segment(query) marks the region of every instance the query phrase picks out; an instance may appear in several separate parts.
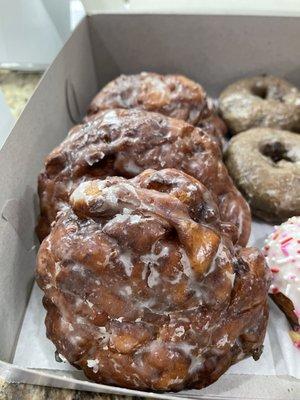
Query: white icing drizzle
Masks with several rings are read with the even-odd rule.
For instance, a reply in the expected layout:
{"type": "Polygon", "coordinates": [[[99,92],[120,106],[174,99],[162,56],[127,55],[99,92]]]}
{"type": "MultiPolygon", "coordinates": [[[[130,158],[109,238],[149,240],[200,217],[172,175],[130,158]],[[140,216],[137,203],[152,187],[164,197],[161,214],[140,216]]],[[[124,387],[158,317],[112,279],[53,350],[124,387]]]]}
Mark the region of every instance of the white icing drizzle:
{"type": "Polygon", "coordinates": [[[180,248],[181,258],[181,263],[183,267],[184,274],[188,277],[192,277],[193,273],[193,271],[191,267],[190,261],[184,249],[182,248],[180,248]]]}
{"type": "Polygon", "coordinates": [[[216,344],[216,345],[218,348],[221,347],[225,346],[228,342],[229,344],[228,335],[229,334],[225,334],[216,344]]]}
{"type": "Polygon", "coordinates": [[[147,282],[147,283],[150,288],[152,288],[158,284],[159,283],[160,275],[159,271],[153,266],[158,265],[159,265],[159,261],[160,259],[169,255],[169,248],[167,247],[163,247],[159,253],[155,255],[155,246],[153,245],[151,249],[150,253],[142,255],[140,258],[141,260],[145,265],[145,267],[142,272],[142,278],[145,279],[146,277],[147,271],[149,267],[150,273],[148,277],[147,282]]]}
{"type": "Polygon", "coordinates": [[[143,255],[140,257],[141,261],[147,264],[157,265],[160,258],[164,257],[169,255],[169,248],[167,247],[163,247],[161,251],[157,254],[154,253],[154,247],[152,246],[151,252],[148,254],[143,255]]]}
{"type": "Polygon", "coordinates": [[[149,287],[152,288],[158,284],[159,283],[159,279],[160,275],[158,271],[152,266],[150,266],[150,274],[149,274],[147,282],[149,287]]]}
{"type": "Polygon", "coordinates": [[[99,360],[97,359],[88,359],[87,362],[87,367],[92,368],[94,373],[97,373],[99,369],[99,360]]]}
{"type": "Polygon", "coordinates": [[[142,168],[137,165],[136,164],[133,160],[129,160],[126,164],[123,165],[124,170],[133,175],[138,175],[142,170],[142,168]]]}
{"type": "Polygon", "coordinates": [[[235,277],[235,273],[231,273],[227,271],[225,273],[228,279],[230,280],[232,288],[234,285],[235,277]]]}
{"type": "Polygon", "coordinates": [[[57,276],[60,272],[61,271],[61,267],[59,262],[56,262],[55,265],[55,277],[57,277],[57,276]]]}
{"type": "Polygon", "coordinates": [[[130,277],[132,273],[133,265],[131,258],[131,253],[128,251],[121,254],[120,254],[119,258],[125,269],[125,272],[128,277],[130,277]]]}
{"type": "Polygon", "coordinates": [[[176,327],[175,330],[175,336],[180,337],[184,335],[185,331],[185,330],[184,326],[178,326],[180,327],[176,327]]]}

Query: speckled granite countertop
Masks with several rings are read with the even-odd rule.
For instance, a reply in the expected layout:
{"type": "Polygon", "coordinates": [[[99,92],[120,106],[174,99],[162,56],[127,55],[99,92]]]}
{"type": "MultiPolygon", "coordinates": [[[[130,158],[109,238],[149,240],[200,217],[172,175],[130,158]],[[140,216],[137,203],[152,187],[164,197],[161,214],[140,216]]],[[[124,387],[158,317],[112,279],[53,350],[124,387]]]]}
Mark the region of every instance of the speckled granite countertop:
{"type": "Polygon", "coordinates": [[[38,83],[42,73],[24,73],[17,71],[0,70],[0,88],[4,95],[7,104],[10,108],[14,117],[17,118],[21,113],[23,109],[38,83]]]}
{"type": "MultiPolygon", "coordinates": [[[[11,384],[6,382],[0,378],[0,400],[101,400],[128,400],[132,399],[131,397],[115,396],[111,395],[97,394],[86,392],[82,392],[71,390],[66,390],[32,385],[18,384],[11,384]]],[[[14,117],[18,118],[25,106],[28,100],[32,94],[41,76],[41,73],[24,73],[16,71],[0,70],[0,90],[3,92],[6,102],[10,108],[14,117]]]]}
{"type": "Polygon", "coordinates": [[[89,392],[82,392],[71,390],[60,389],[45,387],[21,384],[9,384],[0,379],[0,400],[130,400],[134,398],[130,397],[124,397],[124,396],[97,394],[89,392]]]}

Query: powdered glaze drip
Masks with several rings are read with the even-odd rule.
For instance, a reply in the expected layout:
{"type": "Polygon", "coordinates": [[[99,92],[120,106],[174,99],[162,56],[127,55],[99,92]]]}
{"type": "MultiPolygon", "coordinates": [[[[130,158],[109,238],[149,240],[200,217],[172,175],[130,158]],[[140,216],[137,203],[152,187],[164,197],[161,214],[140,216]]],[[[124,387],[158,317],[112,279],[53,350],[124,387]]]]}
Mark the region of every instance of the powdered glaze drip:
{"type": "MultiPolygon", "coordinates": [[[[103,179],[109,176],[118,176],[131,177],[148,168],[159,170],[163,168],[178,168],[199,180],[210,190],[218,206],[224,226],[232,240],[242,245],[246,244],[249,236],[251,219],[248,205],[234,186],[222,161],[222,156],[219,148],[207,133],[184,122],[155,113],[138,110],[111,110],[98,113],[97,117],[84,125],[80,125],[72,129],[65,141],[48,156],[45,163],[45,169],[39,176],[39,191],[41,207],[41,217],[38,229],[39,234],[42,239],[49,231],[50,224],[54,219],[57,213],[68,202],[71,192],[82,182],[92,179],[103,179]]],[[[186,186],[185,190],[193,198],[193,191],[186,186]]],[[[210,210],[202,210],[209,215],[210,210]]]]}
{"type": "Polygon", "coordinates": [[[148,170],[131,180],[115,177],[84,182],[72,193],[69,206],[60,212],[50,234],[40,247],[37,265],[37,282],[45,292],[44,303],[47,310],[46,324],[48,337],[52,340],[58,351],[74,365],[83,369],[86,375],[93,380],[126,387],[157,390],[178,390],[184,387],[203,387],[213,382],[235,361],[247,355],[257,358],[261,349],[267,322],[267,300],[268,282],[263,257],[254,249],[235,250],[228,235],[224,232],[218,209],[210,192],[200,182],[181,172],[172,169],[159,171],[148,170]]]}

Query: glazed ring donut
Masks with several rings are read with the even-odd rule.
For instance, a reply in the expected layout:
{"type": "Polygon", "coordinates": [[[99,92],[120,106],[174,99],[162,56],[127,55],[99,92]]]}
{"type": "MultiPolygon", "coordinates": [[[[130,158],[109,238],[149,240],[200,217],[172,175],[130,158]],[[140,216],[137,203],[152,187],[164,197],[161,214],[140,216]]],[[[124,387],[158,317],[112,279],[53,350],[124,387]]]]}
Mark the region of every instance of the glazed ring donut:
{"type": "Polygon", "coordinates": [[[225,155],[225,160],[229,171],[234,181],[248,201],[254,214],[268,222],[281,222],[294,215],[300,215],[300,136],[291,132],[278,130],[267,128],[256,128],[244,132],[238,135],[231,140],[225,155]]]}
{"type": "Polygon", "coordinates": [[[240,80],[227,87],[220,95],[220,110],[223,117],[233,135],[246,130],[256,127],[270,127],[277,128],[299,133],[300,131],[300,91],[285,80],[270,76],[259,76],[240,80]]]}

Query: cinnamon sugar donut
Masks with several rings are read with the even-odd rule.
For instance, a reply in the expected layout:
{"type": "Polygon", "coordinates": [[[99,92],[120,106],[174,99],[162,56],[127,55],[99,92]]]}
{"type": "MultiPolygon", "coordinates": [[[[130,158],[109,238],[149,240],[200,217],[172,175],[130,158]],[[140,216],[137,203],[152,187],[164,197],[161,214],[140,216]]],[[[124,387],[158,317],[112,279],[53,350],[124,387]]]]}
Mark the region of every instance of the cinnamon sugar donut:
{"type": "Polygon", "coordinates": [[[224,136],[227,132],[227,128],[224,122],[213,112],[212,102],[208,97],[202,86],[182,75],[160,75],[156,73],[151,73],[143,72],[135,75],[122,75],[109,83],[94,97],[88,109],[86,120],[103,110],[119,108],[126,109],[136,108],[151,111],[158,112],[168,116],[183,120],[195,126],[201,125],[208,128],[208,132],[214,137],[221,147],[224,142],[224,136]]]}
{"type": "Polygon", "coordinates": [[[37,281],[44,293],[44,305],[47,311],[46,324],[48,338],[55,344],[57,351],[76,367],[82,369],[88,378],[96,382],[144,390],[180,390],[184,388],[201,388],[215,381],[233,363],[248,355],[258,360],[261,352],[268,318],[267,296],[269,281],[263,255],[251,248],[235,250],[228,236],[222,233],[217,205],[213,201],[213,195],[198,181],[176,170],[146,171],[132,180],[117,177],[83,182],[72,194],[70,204],[59,213],[50,234],[43,242],[38,253],[37,270],[37,281]]]}
{"type": "Polygon", "coordinates": [[[295,87],[285,80],[272,76],[259,76],[240,80],[227,87],[220,95],[220,106],[221,114],[233,135],[246,130],[257,127],[271,127],[300,133],[300,91],[295,87]]]}
{"type": "Polygon", "coordinates": [[[124,110],[123,109],[98,112],[97,117],[85,124],[74,127],[62,144],[52,151],[45,161],[45,170],[39,175],[39,190],[41,209],[41,217],[38,228],[38,232],[41,239],[49,233],[50,224],[55,218],[56,214],[68,201],[70,194],[78,184],[86,180],[105,177],[114,175],[128,177],[133,177],[149,167],[159,170],[167,167],[180,169],[196,178],[213,192],[221,214],[222,221],[228,223],[228,231],[234,241],[242,245],[246,245],[250,231],[251,219],[248,205],[233,184],[222,161],[222,156],[219,148],[207,133],[181,120],[167,117],[157,113],[152,113],[136,109],[124,110]]]}

